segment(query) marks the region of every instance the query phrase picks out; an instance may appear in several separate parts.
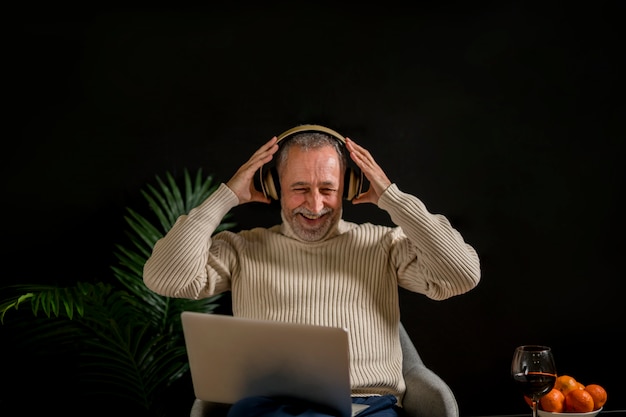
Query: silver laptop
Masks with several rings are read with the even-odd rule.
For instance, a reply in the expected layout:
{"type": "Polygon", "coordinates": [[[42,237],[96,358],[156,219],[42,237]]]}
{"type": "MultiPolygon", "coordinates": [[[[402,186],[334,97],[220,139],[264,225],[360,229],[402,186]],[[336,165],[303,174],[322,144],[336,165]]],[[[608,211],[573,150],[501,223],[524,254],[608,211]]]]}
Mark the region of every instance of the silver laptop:
{"type": "Polygon", "coordinates": [[[227,404],[232,404],[243,398],[251,396],[267,396],[288,397],[312,402],[337,411],[342,416],[355,416],[367,406],[352,403],[350,393],[348,333],[346,329],[341,328],[239,318],[209,313],[183,312],[181,316],[195,397],[201,400],[227,404]]]}

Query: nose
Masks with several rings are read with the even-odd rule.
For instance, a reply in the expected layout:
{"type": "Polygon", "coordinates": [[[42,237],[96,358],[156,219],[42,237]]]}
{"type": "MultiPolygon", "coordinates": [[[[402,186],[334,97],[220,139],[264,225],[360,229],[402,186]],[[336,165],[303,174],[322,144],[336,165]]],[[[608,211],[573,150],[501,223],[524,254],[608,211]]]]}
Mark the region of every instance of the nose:
{"type": "Polygon", "coordinates": [[[321,212],[324,206],[323,195],[317,190],[312,190],[307,196],[307,203],[308,209],[314,213],[318,213],[321,212]]]}

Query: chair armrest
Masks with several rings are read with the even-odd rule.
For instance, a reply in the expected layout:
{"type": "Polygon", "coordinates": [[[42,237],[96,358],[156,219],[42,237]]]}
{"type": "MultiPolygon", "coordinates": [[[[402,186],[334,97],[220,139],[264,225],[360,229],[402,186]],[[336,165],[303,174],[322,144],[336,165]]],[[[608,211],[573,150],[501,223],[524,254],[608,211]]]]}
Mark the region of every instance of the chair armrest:
{"type": "Polygon", "coordinates": [[[399,328],[400,338],[403,354],[403,373],[406,385],[406,391],[402,401],[403,408],[410,417],[459,417],[458,403],[452,391],[445,381],[425,365],[405,328],[401,323],[399,328]]]}
{"type": "Polygon", "coordinates": [[[190,412],[190,417],[221,417],[226,416],[230,406],[229,404],[216,403],[204,401],[197,399],[195,399],[190,412]]]}
{"type": "Polygon", "coordinates": [[[403,407],[409,416],[414,417],[459,417],[459,412],[458,405],[454,395],[450,388],[439,376],[422,364],[418,364],[404,371],[404,375],[407,389],[402,401],[403,407]]]}

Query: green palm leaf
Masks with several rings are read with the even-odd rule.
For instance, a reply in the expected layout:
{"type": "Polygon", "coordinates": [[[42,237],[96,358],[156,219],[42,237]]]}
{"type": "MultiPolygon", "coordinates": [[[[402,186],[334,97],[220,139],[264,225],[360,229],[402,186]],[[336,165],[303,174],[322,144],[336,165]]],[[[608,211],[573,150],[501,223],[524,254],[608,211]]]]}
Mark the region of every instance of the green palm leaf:
{"type": "MultiPolygon", "coordinates": [[[[186,169],[183,174],[184,188],[180,188],[171,174],[166,172],[165,181],[156,176],[156,186],[148,185],[141,192],[150,210],[144,215],[127,207],[124,219],[129,229],[125,233],[128,243],[115,245],[114,255],[118,264],[111,266],[113,278],[111,283],[97,283],[79,282],[69,288],[50,285],[22,284],[4,287],[0,307],[0,322],[5,326],[9,325],[16,336],[14,344],[16,349],[41,350],[41,354],[55,355],[60,352],[77,356],[80,367],[79,386],[83,395],[128,404],[150,416],[163,416],[163,395],[173,384],[188,373],[188,363],[180,320],[180,313],[185,310],[211,312],[219,306],[220,295],[208,299],[193,300],[164,297],[150,291],[143,283],[143,267],[155,244],[173,225],[180,215],[187,214],[218,188],[211,175],[204,177],[200,169],[193,178],[186,169]],[[17,311],[22,305],[30,305],[31,317],[27,316],[23,310],[17,311]]],[[[235,227],[235,223],[228,222],[229,213],[215,232],[235,227]]]]}

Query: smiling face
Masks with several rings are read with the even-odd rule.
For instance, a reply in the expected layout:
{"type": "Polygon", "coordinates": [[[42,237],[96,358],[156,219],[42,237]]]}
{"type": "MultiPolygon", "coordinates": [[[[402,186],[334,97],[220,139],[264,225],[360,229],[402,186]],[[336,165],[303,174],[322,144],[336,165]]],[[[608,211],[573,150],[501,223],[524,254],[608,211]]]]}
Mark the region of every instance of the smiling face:
{"type": "Polygon", "coordinates": [[[290,146],[286,151],[286,157],[278,169],[281,193],[280,200],[284,217],[296,235],[303,240],[313,242],[318,241],[325,237],[331,228],[337,224],[341,215],[343,184],[343,164],[334,146],[328,144],[320,147],[310,148],[305,148],[298,146],[290,146]]]}

